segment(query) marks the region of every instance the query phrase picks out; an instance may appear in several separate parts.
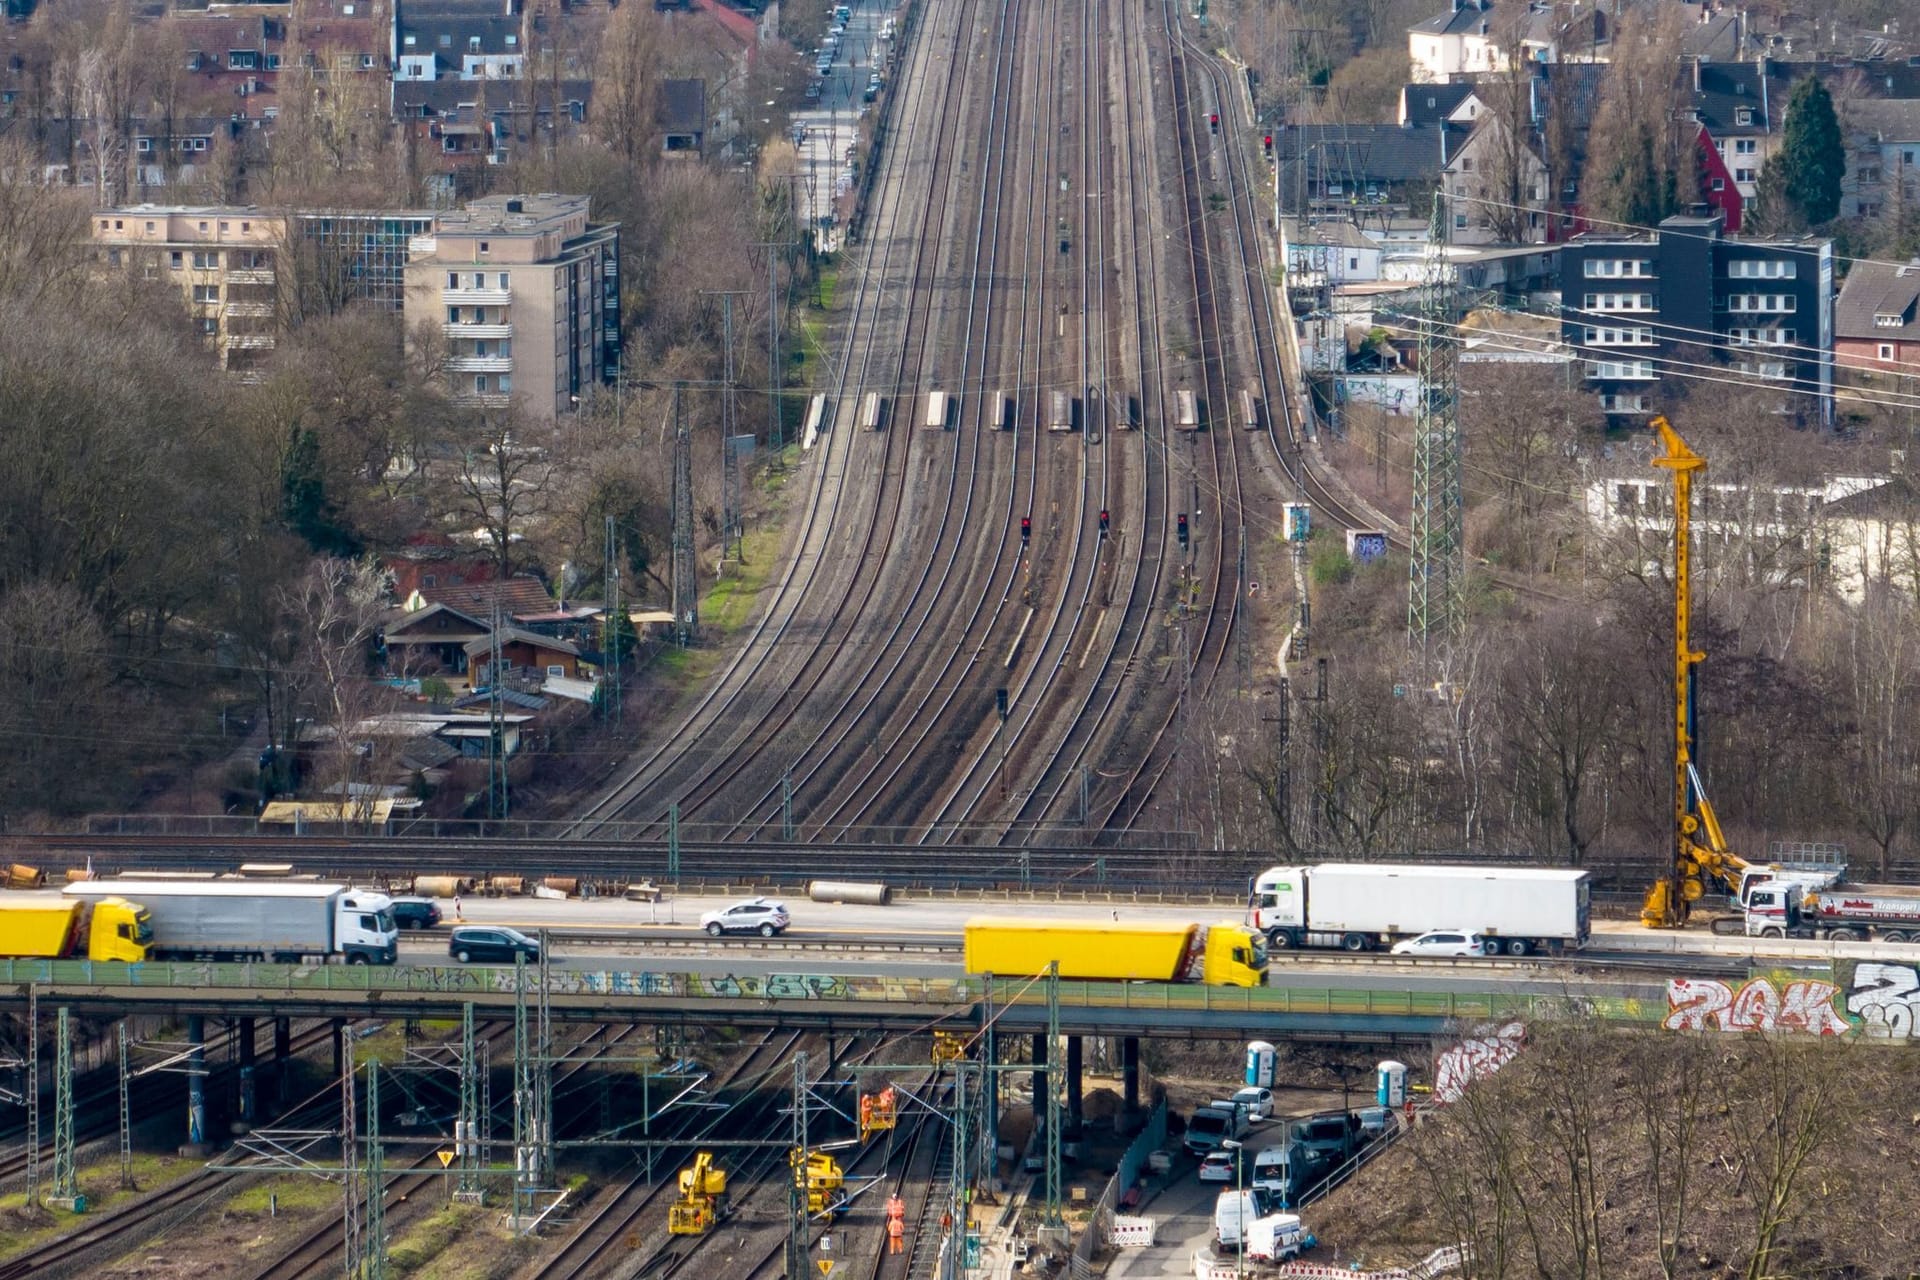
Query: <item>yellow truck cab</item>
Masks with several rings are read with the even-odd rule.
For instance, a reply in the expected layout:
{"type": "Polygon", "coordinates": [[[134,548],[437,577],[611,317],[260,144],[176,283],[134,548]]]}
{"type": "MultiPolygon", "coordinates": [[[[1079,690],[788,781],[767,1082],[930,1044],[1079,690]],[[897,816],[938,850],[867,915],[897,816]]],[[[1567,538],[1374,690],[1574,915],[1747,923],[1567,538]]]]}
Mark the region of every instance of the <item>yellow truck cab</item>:
{"type": "Polygon", "coordinates": [[[1268,966],[1265,936],[1244,925],[1221,923],[1204,929],[1204,949],[1201,959],[1200,981],[1207,985],[1256,987],[1264,985],[1268,966]]]}
{"type": "Polygon", "coordinates": [[[138,905],[113,896],[92,902],[38,902],[0,905],[0,954],[16,958],[71,958],[138,963],[148,960],[152,934],[147,912],[138,905]]]}

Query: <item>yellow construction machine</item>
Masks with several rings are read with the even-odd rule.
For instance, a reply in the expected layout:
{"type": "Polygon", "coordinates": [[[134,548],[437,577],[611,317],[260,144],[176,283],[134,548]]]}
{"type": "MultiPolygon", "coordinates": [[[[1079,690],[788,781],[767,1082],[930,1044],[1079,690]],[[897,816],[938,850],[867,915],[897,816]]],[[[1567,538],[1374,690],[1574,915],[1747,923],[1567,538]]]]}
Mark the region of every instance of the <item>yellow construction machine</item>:
{"type": "Polygon", "coordinates": [[[790,1161],[796,1186],[804,1196],[808,1217],[830,1217],[838,1215],[845,1207],[844,1172],[836,1160],[824,1150],[805,1151],[795,1148],[790,1151],[790,1161]]]}
{"type": "MultiPolygon", "coordinates": [[[[1674,635],[1674,839],[1670,869],[1644,896],[1641,920],[1648,928],[1675,928],[1685,926],[1694,904],[1705,895],[1709,879],[1724,887],[1737,906],[1745,907],[1750,885],[1769,880],[1788,880],[1804,888],[1824,888],[1840,877],[1837,872],[1754,862],[1733,851],[1728,845],[1713,807],[1705,793],[1695,763],[1697,736],[1694,667],[1706,657],[1691,646],[1691,498],[1694,474],[1706,471],[1706,460],[1693,451],[1663,416],[1651,421],[1666,450],[1653,464],[1674,473],[1674,635]]],[[[1714,921],[1714,932],[1743,932],[1739,917],[1728,917],[1714,921]]]]}
{"type": "Polygon", "coordinates": [[[710,1231],[726,1213],[728,1198],[726,1172],[715,1166],[712,1152],[700,1151],[692,1164],[679,1173],[679,1199],[670,1206],[668,1230],[672,1235],[703,1235],[710,1231]]]}

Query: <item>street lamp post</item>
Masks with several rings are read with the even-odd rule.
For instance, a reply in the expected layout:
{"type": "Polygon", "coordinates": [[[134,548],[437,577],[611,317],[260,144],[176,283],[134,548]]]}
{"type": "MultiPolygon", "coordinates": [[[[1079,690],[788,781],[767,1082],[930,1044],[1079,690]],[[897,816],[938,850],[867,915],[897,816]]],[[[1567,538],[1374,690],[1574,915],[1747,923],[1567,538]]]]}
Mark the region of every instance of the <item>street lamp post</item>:
{"type": "Polygon", "coordinates": [[[1248,1229],[1243,1174],[1243,1143],[1237,1139],[1223,1139],[1222,1148],[1233,1151],[1235,1171],[1235,1220],[1237,1229],[1236,1236],[1236,1280],[1245,1280],[1245,1269],[1246,1238],[1248,1229]]]}

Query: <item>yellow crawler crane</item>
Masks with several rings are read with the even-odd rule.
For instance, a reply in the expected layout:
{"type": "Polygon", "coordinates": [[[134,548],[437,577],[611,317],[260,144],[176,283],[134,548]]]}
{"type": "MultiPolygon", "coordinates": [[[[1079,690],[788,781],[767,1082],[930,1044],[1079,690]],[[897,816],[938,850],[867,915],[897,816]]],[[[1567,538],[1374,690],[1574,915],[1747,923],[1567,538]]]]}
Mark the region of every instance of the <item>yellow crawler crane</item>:
{"type": "Polygon", "coordinates": [[[1704,896],[1708,876],[1721,883],[1737,898],[1750,863],[1728,848],[1712,805],[1705,794],[1693,762],[1695,706],[1692,670],[1706,655],[1692,649],[1690,638],[1691,592],[1691,492],[1694,473],[1706,470],[1706,460],[1691,450],[1663,415],[1651,421],[1667,451],[1653,463],[1674,473],[1674,541],[1675,622],[1674,645],[1674,722],[1675,726],[1673,859],[1669,871],[1648,890],[1643,903],[1642,924],[1650,928],[1675,928],[1685,926],[1693,904],[1704,896]]]}
{"type": "Polygon", "coordinates": [[[712,1230],[727,1210],[727,1173],[715,1166],[712,1152],[700,1151],[690,1166],[679,1173],[679,1199],[670,1207],[668,1230],[672,1235],[703,1235],[712,1230]]]}

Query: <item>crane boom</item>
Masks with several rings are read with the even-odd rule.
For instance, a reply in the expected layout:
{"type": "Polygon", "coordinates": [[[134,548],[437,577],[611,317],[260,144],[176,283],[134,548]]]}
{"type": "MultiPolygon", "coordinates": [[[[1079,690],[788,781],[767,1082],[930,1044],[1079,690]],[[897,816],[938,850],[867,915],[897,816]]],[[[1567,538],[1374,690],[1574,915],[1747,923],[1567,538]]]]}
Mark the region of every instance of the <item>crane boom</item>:
{"type": "Polygon", "coordinates": [[[1674,533],[1675,617],[1674,648],[1675,745],[1674,768],[1674,841],[1671,864],[1666,874],[1649,889],[1643,902],[1642,923],[1649,928],[1684,926],[1694,902],[1704,896],[1708,875],[1737,895],[1748,862],[1727,847],[1717,816],[1702,788],[1694,762],[1694,724],[1693,669],[1706,656],[1691,647],[1691,492],[1694,473],[1706,470],[1706,460],[1691,449],[1664,416],[1655,415],[1651,423],[1667,452],[1652,462],[1673,472],[1675,527],[1674,533]]]}

